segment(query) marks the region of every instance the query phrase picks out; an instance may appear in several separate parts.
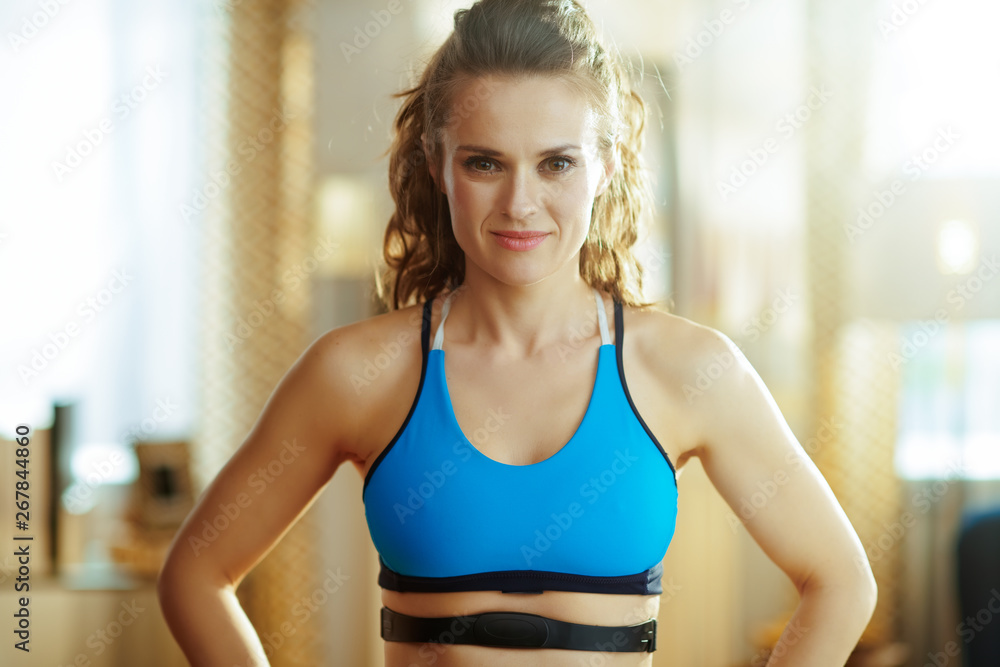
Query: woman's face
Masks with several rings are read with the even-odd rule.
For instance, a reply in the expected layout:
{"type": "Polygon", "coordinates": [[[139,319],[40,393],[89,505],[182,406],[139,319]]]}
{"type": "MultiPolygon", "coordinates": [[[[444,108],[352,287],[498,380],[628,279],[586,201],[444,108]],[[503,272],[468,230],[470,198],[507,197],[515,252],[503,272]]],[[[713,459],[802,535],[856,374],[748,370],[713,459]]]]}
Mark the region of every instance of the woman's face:
{"type": "Polygon", "coordinates": [[[594,115],[582,95],[558,77],[536,76],[522,79],[498,78],[476,78],[457,90],[453,104],[453,116],[442,137],[439,188],[447,195],[454,234],[466,257],[466,283],[488,277],[509,285],[530,285],[556,274],[577,276],[580,250],[589,230],[593,201],[609,183],[614,166],[599,159],[594,115]]]}

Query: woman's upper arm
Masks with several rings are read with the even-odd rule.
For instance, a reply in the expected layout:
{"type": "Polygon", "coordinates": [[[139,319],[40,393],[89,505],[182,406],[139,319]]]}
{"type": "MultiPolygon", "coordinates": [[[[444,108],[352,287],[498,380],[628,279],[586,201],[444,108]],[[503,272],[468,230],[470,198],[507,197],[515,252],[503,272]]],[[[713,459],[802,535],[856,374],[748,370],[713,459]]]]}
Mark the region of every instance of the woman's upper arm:
{"type": "Polygon", "coordinates": [[[872,589],[874,582],[862,544],[830,487],[796,439],[762,380],[735,344],[719,332],[702,327],[691,373],[696,376],[700,368],[715,363],[725,370],[693,399],[692,406],[701,438],[696,452],[710,480],[765,553],[786,573],[801,592],[809,585],[854,584],[861,579],[872,589]]]}
{"type": "Polygon", "coordinates": [[[217,579],[235,587],[310,505],[344,460],[348,459],[357,429],[351,408],[352,393],[341,360],[349,347],[342,329],[326,333],[309,346],[276,386],[250,433],[198,499],[195,507],[185,520],[174,539],[159,578],[175,574],[184,577],[195,573],[217,579]]]}

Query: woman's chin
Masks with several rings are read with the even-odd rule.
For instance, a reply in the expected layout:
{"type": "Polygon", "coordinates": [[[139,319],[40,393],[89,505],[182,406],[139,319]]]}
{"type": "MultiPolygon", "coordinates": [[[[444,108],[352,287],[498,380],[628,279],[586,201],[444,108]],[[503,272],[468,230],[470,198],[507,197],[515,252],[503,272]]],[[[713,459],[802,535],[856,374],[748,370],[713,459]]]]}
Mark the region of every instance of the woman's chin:
{"type": "MultiPolygon", "coordinates": [[[[566,266],[557,266],[548,263],[542,264],[534,262],[497,263],[487,266],[477,266],[470,275],[470,262],[466,263],[466,283],[471,278],[477,281],[480,277],[514,287],[524,287],[534,285],[559,275],[566,266]],[[480,276],[474,276],[477,272],[480,276]]],[[[572,268],[576,268],[577,262],[572,268]]]]}

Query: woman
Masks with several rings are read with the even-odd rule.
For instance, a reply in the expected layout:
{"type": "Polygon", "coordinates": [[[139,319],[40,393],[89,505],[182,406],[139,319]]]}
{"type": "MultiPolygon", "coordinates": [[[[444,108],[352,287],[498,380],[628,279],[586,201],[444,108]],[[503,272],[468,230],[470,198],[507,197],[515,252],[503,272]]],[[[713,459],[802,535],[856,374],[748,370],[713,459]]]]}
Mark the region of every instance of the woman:
{"type": "Polygon", "coordinates": [[[160,577],[160,600],[171,628],[193,665],[266,664],[261,644],[234,596],[235,587],[303,512],[342,463],[350,460],[363,478],[367,522],[380,556],[386,665],[652,665],[664,553],[672,537],[677,506],[676,470],[697,455],[716,488],[734,510],[780,470],[788,480],[746,524],[754,539],[796,585],[802,598],[771,665],[843,665],[872,614],[877,591],[860,542],[828,487],[793,436],[755,371],[724,334],[637,303],[640,270],[631,250],[648,192],[639,163],[644,107],[613,57],[602,47],[586,14],[573,0],[485,0],[455,14],[455,31],[433,57],[417,87],[403,93],[390,165],[390,184],[396,206],[385,237],[387,314],[328,332],[312,344],[278,386],[251,433],[203,495],[178,535],[160,577]],[[267,503],[249,505],[240,531],[228,530],[197,556],[186,546],[199,525],[240,491],[248,475],[276,457],[290,437],[302,446],[301,460],[276,479],[267,503]],[[709,386],[689,393],[701,370],[723,358],[729,368],[709,386]],[[363,369],[388,348],[394,353],[375,378],[363,369]]]}

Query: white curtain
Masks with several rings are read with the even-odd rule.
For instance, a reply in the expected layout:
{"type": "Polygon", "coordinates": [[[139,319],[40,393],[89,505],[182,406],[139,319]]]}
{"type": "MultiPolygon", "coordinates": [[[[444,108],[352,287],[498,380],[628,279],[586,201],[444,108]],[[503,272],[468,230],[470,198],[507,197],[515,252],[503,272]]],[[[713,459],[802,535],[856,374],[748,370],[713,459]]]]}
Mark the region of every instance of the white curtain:
{"type": "Polygon", "coordinates": [[[140,3],[112,0],[71,3],[19,0],[3,3],[1,23],[5,37],[0,53],[0,78],[4,101],[0,109],[0,307],[5,325],[0,343],[0,403],[4,406],[2,430],[19,421],[45,427],[53,400],[79,402],[75,435],[77,443],[123,444],[132,437],[166,438],[188,434],[198,401],[193,371],[197,290],[197,220],[187,221],[179,214],[179,203],[190,201],[201,161],[198,137],[199,61],[204,20],[216,9],[192,0],[151,0],[140,3]]]}

